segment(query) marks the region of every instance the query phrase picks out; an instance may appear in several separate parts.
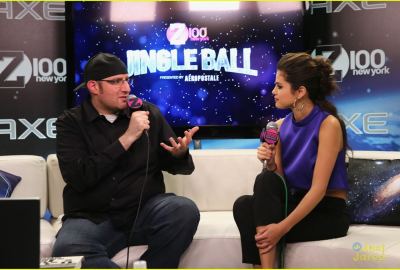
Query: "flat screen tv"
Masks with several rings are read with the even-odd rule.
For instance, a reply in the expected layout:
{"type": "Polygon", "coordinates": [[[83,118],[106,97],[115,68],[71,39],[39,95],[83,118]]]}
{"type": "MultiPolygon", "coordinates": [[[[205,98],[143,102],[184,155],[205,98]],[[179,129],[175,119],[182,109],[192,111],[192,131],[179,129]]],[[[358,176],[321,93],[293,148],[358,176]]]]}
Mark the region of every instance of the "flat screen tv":
{"type": "MultiPolygon", "coordinates": [[[[303,27],[303,6],[302,2],[172,2],[66,2],[67,16],[67,30],[69,69],[69,85],[71,89],[82,81],[83,68],[89,58],[100,51],[116,54],[127,64],[129,74],[134,80],[132,94],[157,105],[179,136],[183,130],[196,125],[201,127],[196,138],[255,138],[259,136],[260,131],[269,121],[278,119],[289,112],[274,109],[274,101],[271,92],[274,87],[276,64],[282,54],[304,50],[303,27]]],[[[81,103],[87,95],[86,89],[74,93],[70,90],[70,106],[81,103]]]]}

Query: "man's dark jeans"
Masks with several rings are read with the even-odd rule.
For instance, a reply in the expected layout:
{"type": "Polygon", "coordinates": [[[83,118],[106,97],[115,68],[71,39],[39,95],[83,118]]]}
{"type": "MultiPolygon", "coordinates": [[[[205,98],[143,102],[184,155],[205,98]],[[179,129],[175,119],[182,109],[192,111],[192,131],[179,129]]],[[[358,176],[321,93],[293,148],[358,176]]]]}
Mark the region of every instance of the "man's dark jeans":
{"type": "MultiPolygon", "coordinates": [[[[148,268],[178,268],[180,257],[190,244],[197,229],[200,217],[198,208],[190,199],[172,194],[160,194],[148,200],[141,210],[136,224],[132,244],[148,244],[148,250],[142,255],[141,259],[147,261],[148,268]]],[[[96,224],[86,219],[78,219],[72,218],[65,221],[57,236],[56,242],[53,249],[53,256],[75,256],[80,255],[85,257],[82,268],[119,268],[119,266],[110,260],[116,253],[126,247],[127,239],[127,235],[122,231],[115,230],[110,221],[106,221],[99,224],[96,224]]]]}

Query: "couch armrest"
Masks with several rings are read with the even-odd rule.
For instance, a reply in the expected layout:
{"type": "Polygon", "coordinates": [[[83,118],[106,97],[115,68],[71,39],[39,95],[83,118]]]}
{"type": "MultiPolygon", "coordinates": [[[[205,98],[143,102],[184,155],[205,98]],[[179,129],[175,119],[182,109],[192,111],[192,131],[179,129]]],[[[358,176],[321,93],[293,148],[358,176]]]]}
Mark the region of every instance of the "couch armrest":
{"type": "Polygon", "coordinates": [[[47,158],[47,170],[48,176],[49,198],[49,209],[54,217],[57,218],[64,213],[63,204],[63,190],[65,185],[66,185],[61,174],[58,161],[56,154],[50,154],[47,158]]]}
{"type": "Polygon", "coordinates": [[[22,179],[15,188],[10,198],[17,198],[36,197],[40,198],[40,215],[43,217],[47,208],[47,180],[46,163],[43,157],[32,155],[5,155],[0,157],[0,169],[7,172],[20,176],[22,179]]]}

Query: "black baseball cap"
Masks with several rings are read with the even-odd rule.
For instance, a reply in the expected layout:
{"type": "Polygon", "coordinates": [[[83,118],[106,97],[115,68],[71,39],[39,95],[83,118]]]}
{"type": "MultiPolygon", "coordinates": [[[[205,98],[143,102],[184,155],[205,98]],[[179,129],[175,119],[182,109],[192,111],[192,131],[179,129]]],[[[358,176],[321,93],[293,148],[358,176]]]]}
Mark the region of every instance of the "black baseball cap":
{"type": "Polygon", "coordinates": [[[90,58],[85,67],[83,76],[85,80],[72,91],[76,91],[81,88],[85,87],[87,82],[91,80],[101,80],[106,78],[112,76],[120,74],[127,74],[128,72],[125,64],[116,56],[112,54],[106,53],[99,53],[90,58]]]}

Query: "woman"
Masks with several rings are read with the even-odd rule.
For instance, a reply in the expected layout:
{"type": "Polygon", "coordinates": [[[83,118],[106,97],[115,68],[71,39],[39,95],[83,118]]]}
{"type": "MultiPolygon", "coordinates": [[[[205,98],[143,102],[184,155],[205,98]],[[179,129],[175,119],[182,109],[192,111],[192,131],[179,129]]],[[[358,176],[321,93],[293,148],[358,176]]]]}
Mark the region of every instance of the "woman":
{"type": "Polygon", "coordinates": [[[326,99],[337,89],[332,73],[333,69],[327,60],[320,57],[314,59],[306,53],[288,53],[282,57],[278,63],[275,86],[272,92],[275,99],[276,107],[280,109],[289,108],[293,111],[283,119],[278,120],[279,138],[277,145],[261,144],[257,152],[258,159],[264,163],[264,171],[256,177],[253,196],[246,195],[237,199],[233,207],[234,217],[241,235],[243,262],[259,265],[263,268],[272,268],[276,260],[277,244],[284,236],[286,242],[312,241],[346,236],[349,225],[349,218],[346,212],[346,191],[348,187],[345,160],[347,141],[344,122],[338,117],[336,108],[326,99]],[[287,207],[287,216],[284,214],[287,207]]]}

